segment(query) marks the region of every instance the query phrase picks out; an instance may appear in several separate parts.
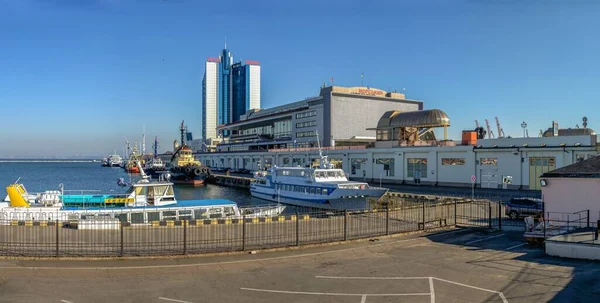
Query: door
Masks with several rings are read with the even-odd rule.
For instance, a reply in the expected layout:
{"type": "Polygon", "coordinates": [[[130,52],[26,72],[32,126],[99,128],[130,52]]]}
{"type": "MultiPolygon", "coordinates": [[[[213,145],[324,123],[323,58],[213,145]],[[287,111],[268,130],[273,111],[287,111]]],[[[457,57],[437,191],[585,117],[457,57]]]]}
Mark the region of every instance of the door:
{"type": "Polygon", "coordinates": [[[497,169],[482,169],[480,175],[480,183],[481,188],[498,188],[500,183],[500,177],[498,174],[497,169]]]}
{"type": "Polygon", "coordinates": [[[529,160],[529,190],[541,190],[540,180],[540,176],[545,173],[551,171],[555,169],[555,157],[531,157],[529,160]]]}

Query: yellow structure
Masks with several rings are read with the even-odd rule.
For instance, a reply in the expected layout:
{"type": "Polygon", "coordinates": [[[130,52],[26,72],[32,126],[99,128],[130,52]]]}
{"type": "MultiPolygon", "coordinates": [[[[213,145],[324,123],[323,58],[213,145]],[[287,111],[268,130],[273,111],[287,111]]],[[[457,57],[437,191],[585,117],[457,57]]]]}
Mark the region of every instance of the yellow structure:
{"type": "Polygon", "coordinates": [[[9,197],[11,206],[14,207],[28,207],[30,206],[25,197],[29,195],[22,184],[10,184],[6,189],[7,192],[9,197]]]}

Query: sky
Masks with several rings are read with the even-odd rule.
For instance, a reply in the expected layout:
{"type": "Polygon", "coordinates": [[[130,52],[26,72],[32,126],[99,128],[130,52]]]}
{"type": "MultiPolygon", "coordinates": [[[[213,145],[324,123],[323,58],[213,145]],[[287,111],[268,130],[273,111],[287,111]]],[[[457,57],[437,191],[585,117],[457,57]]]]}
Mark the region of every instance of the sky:
{"type": "Polygon", "coordinates": [[[0,157],[70,156],[74,155],[105,156],[115,150],[122,153],[126,137],[130,142],[141,141],[145,126],[149,150],[153,137],[158,136],[160,153],[172,149],[172,142],[179,137],[178,127],[182,120],[198,139],[201,133],[202,79],[206,57],[217,57],[225,42],[236,60],[258,60],[261,64],[262,107],[266,108],[317,96],[323,83],[345,86],[359,86],[363,73],[365,85],[386,90],[406,90],[406,98],[423,100],[425,109],[443,109],[451,120],[450,137],[459,140],[462,129],[474,129],[476,120],[483,124],[487,118],[495,131],[494,117],[498,117],[507,136],[522,136],[521,122],[526,121],[532,137],[556,120],[561,128],[580,126],[582,117],[587,115],[589,126],[600,130],[598,92],[600,85],[600,2],[592,0],[504,0],[360,1],[354,0],[250,1],[138,0],[0,0],[0,157]]]}

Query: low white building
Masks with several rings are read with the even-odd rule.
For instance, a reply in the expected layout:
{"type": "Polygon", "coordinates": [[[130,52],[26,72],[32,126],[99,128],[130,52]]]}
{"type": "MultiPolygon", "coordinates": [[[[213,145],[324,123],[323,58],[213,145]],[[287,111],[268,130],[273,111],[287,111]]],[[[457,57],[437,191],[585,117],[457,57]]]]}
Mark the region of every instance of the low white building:
{"type": "Polygon", "coordinates": [[[597,222],[600,218],[600,156],[592,158],[569,165],[543,174],[541,178],[542,190],[542,197],[545,203],[545,211],[552,218],[556,214],[560,214],[562,220],[567,220],[571,221],[578,220],[581,215],[588,216],[580,213],[589,210],[589,218],[590,222],[597,222]]]}
{"type": "MultiPolygon", "coordinates": [[[[596,136],[587,136],[571,136],[519,138],[479,139],[476,145],[436,146],[401,146],[386,148],[342,147],[328,147],[324,153],[329,156],[333,163],[342,168],[352,179],[395,184],[415,184],[438,186],[471,186],[471,177],[475,176],[477,188],[499,188],[540,190],[540,176],[545,173],[598,155],[596,136]]],[[[253,151],[199,153],[195,156],[205,164],[212,167],[257,170],[275,166],[309,166],[318,163],[318,152],[316,148],[289,148],[257,152],[253,151]]]]}

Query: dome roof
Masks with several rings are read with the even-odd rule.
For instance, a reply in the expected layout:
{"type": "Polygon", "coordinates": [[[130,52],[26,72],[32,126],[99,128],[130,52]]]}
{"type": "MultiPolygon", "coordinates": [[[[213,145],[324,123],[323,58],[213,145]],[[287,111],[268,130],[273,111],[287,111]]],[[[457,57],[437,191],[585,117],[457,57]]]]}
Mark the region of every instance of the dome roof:
{"type": "Polygon", "coordinates": [[[417,127],[421,128],[430,127],[439,127],[450,126],[450,119],[444,111],[437,109],[430,109],[432,110],[411,111],[407,112],[397,111],[389,111],[383,114],[378,123],[377,128],[384,128],[413,127],[417,127]]]}

